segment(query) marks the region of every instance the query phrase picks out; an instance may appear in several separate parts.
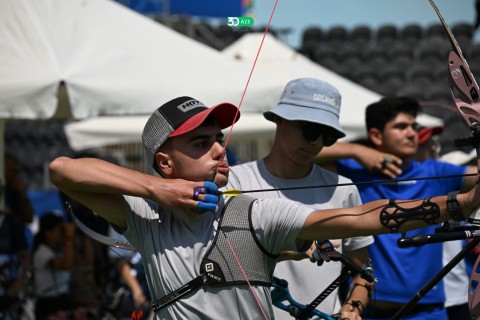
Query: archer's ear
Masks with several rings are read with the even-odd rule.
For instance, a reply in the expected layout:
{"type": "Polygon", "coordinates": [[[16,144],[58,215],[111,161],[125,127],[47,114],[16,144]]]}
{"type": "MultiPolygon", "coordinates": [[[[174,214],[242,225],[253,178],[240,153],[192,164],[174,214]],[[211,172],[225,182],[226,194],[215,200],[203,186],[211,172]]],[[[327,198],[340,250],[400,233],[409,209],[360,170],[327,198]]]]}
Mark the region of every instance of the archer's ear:
{"type": "Polygon", "coordinates": [[[379,129],[375,128],[371,128],[370,130],[369,128],[368,134],[370,141],[377,147],[382,146],[383,144],[383,137],[382,133],[379,129]]]}
{"type": "Polygon", "coordinates": [[[172,163],[170,158],[168,154],[166,153],[161,152],[157,152],[155,156],[156,162],[160,172],[161,176],[167,178],[171,175],[172,171],[172,163]]]}

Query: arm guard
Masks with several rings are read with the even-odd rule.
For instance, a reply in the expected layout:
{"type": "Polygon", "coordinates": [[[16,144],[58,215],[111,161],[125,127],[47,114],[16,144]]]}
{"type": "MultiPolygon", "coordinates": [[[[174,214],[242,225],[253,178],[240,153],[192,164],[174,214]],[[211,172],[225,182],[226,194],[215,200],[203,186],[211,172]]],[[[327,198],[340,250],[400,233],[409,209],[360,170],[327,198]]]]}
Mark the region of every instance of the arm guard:
{"type": "Polygon", "coordinates": [[[431,198],[425,198],[420,206],[409,208],[404,208],[399,206],[394,200],[390,200],[388,204],[382,209],[380,216],[380,220],[383,225],[391,230],[392,233],[397,232],[401,225],[405,222],[412,220],[422,220],[428,224],[436,224],[435,220],[440,217],[440,211],[438,205],[430,201],[431,198]]]}

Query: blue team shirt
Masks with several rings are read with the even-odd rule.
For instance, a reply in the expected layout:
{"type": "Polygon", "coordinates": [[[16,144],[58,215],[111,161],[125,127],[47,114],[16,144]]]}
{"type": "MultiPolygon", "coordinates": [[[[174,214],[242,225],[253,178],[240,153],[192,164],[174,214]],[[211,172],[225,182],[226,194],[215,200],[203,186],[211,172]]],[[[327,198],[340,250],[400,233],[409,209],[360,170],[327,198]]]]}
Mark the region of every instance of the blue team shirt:
{"type": "MultiPolygon", "coordinates": [[[[375,236],[375,242],[369,246],[369,254],[373,264],[375,277],[378,278],[373,299],[380,301],[388,301],[402,303],[409,301],[442,267],[442,243],[430,244],[418,247],[402,248],[397,247],[397,240],[401,237],[400,233],[375,236]]],[[[451,191],[460,190],[463,183],[463,177],[436,180],[421,180],[400,182],[384,184],[365,184],[357,186],[359,190],[363,203],[381,199],[419,199],[446,194],[451,191]]],[[[464,174],[468,167],[454,165],[434,160],[428,160],[423,162],[410,162],[402,169],[403,173],[397,178],[398,180],[422,177],[440,176],[464,174]]],[[[351,179],[355,182],[387,180],[386,176],[379,174],[372,174],[365,170],[362,165],[352,159],[341,159],[338,164],[338,173],[351,179]]],[[[437,303],[445,301],[443,280],[421,299],[420,303],[437,303]]],[[[418,234],[433,234],[436,225],[413,231],[406,232],[408,237],[418,234]]]]}

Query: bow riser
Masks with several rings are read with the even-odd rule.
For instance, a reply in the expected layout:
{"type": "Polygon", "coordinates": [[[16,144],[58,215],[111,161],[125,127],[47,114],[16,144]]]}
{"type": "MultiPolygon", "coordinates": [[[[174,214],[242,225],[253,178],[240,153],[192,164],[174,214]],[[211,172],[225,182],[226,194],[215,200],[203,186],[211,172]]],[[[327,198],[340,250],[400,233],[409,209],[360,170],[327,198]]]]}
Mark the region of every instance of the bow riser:
{"type": "MultiPolygon", "coordinates": [[[[477,184],[480,176],[480,118],[479,87],[471,71],[453,34],[440,13],[433,0],[428,0],[436,12],[446,31],[453,49],[450,53],[448,58],[449,82],[452,97],[460,114],[463,118],[471,131],[472,137],[464,139],[457,139],[455,144],[466,146],[472,146],[476,149],[477,159],[477,184]]],[[[480,287],[478,284],[479,276],[476,271],[480,261],[480,256],[476,262],[469,282],[468,295],[468,303],[472,319],[480,319],[480,287]]],[[[467,220],[470,223],[480,224],[480,207],[473,211],[467,220]]]]}
{"type": "MultiPolygon", "coordinates": [[[[449,55],[448,65],[449,71],[449,84],[452,97],[460,114],[463,118],[471,130],[472,136],[465,139],[457,139],[458,145],[472,146],[476,149],[477,159],[477,173],[480,178],[480,107],[479,94],[480,90],[476,81],[469,67],[464,58],[455,51],[451,51],[449,55]]],[[[468,222],[478,224],[480,223],[480,208],[476,208],[471,214],[467,220],[468,222]]],[[[453,39],[452,43],[457,43],[453,39]]]]}
{"type": "Polygon", "coordinates": [[[477,83],[468,66],[456,52],[452,51],[449,55],[449,81],[451,93],[455,103],[460,113],[472,131],[479,131],[480,117],[479,88],[477,83]]]}

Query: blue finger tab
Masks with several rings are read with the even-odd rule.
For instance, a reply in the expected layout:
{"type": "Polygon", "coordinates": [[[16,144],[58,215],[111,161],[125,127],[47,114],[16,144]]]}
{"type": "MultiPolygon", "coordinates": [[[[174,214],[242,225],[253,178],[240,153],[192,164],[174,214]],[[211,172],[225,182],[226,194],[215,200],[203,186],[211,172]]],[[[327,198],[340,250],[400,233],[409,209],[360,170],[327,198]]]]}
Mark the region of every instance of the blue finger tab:
{"type": "Polygon", "coordinates": [[[207,211],[214,212],[216,211],[217,205],[214,203],[198,202],[197,207],[199,209],[203,212],[203,211],[207,211]]]}
{"type": "Polygon", "coordinates": [[[207,194],[206,193],[204,202],[211,203],[217,203],[219,201],[219,197],[215,195],[207,194]]]}
{"type": "Polygon", "coordinates": [[[204,187],[211,193],[218,194],[218,187],[215,183],[208,181],[204,181],[204,187]]]}

